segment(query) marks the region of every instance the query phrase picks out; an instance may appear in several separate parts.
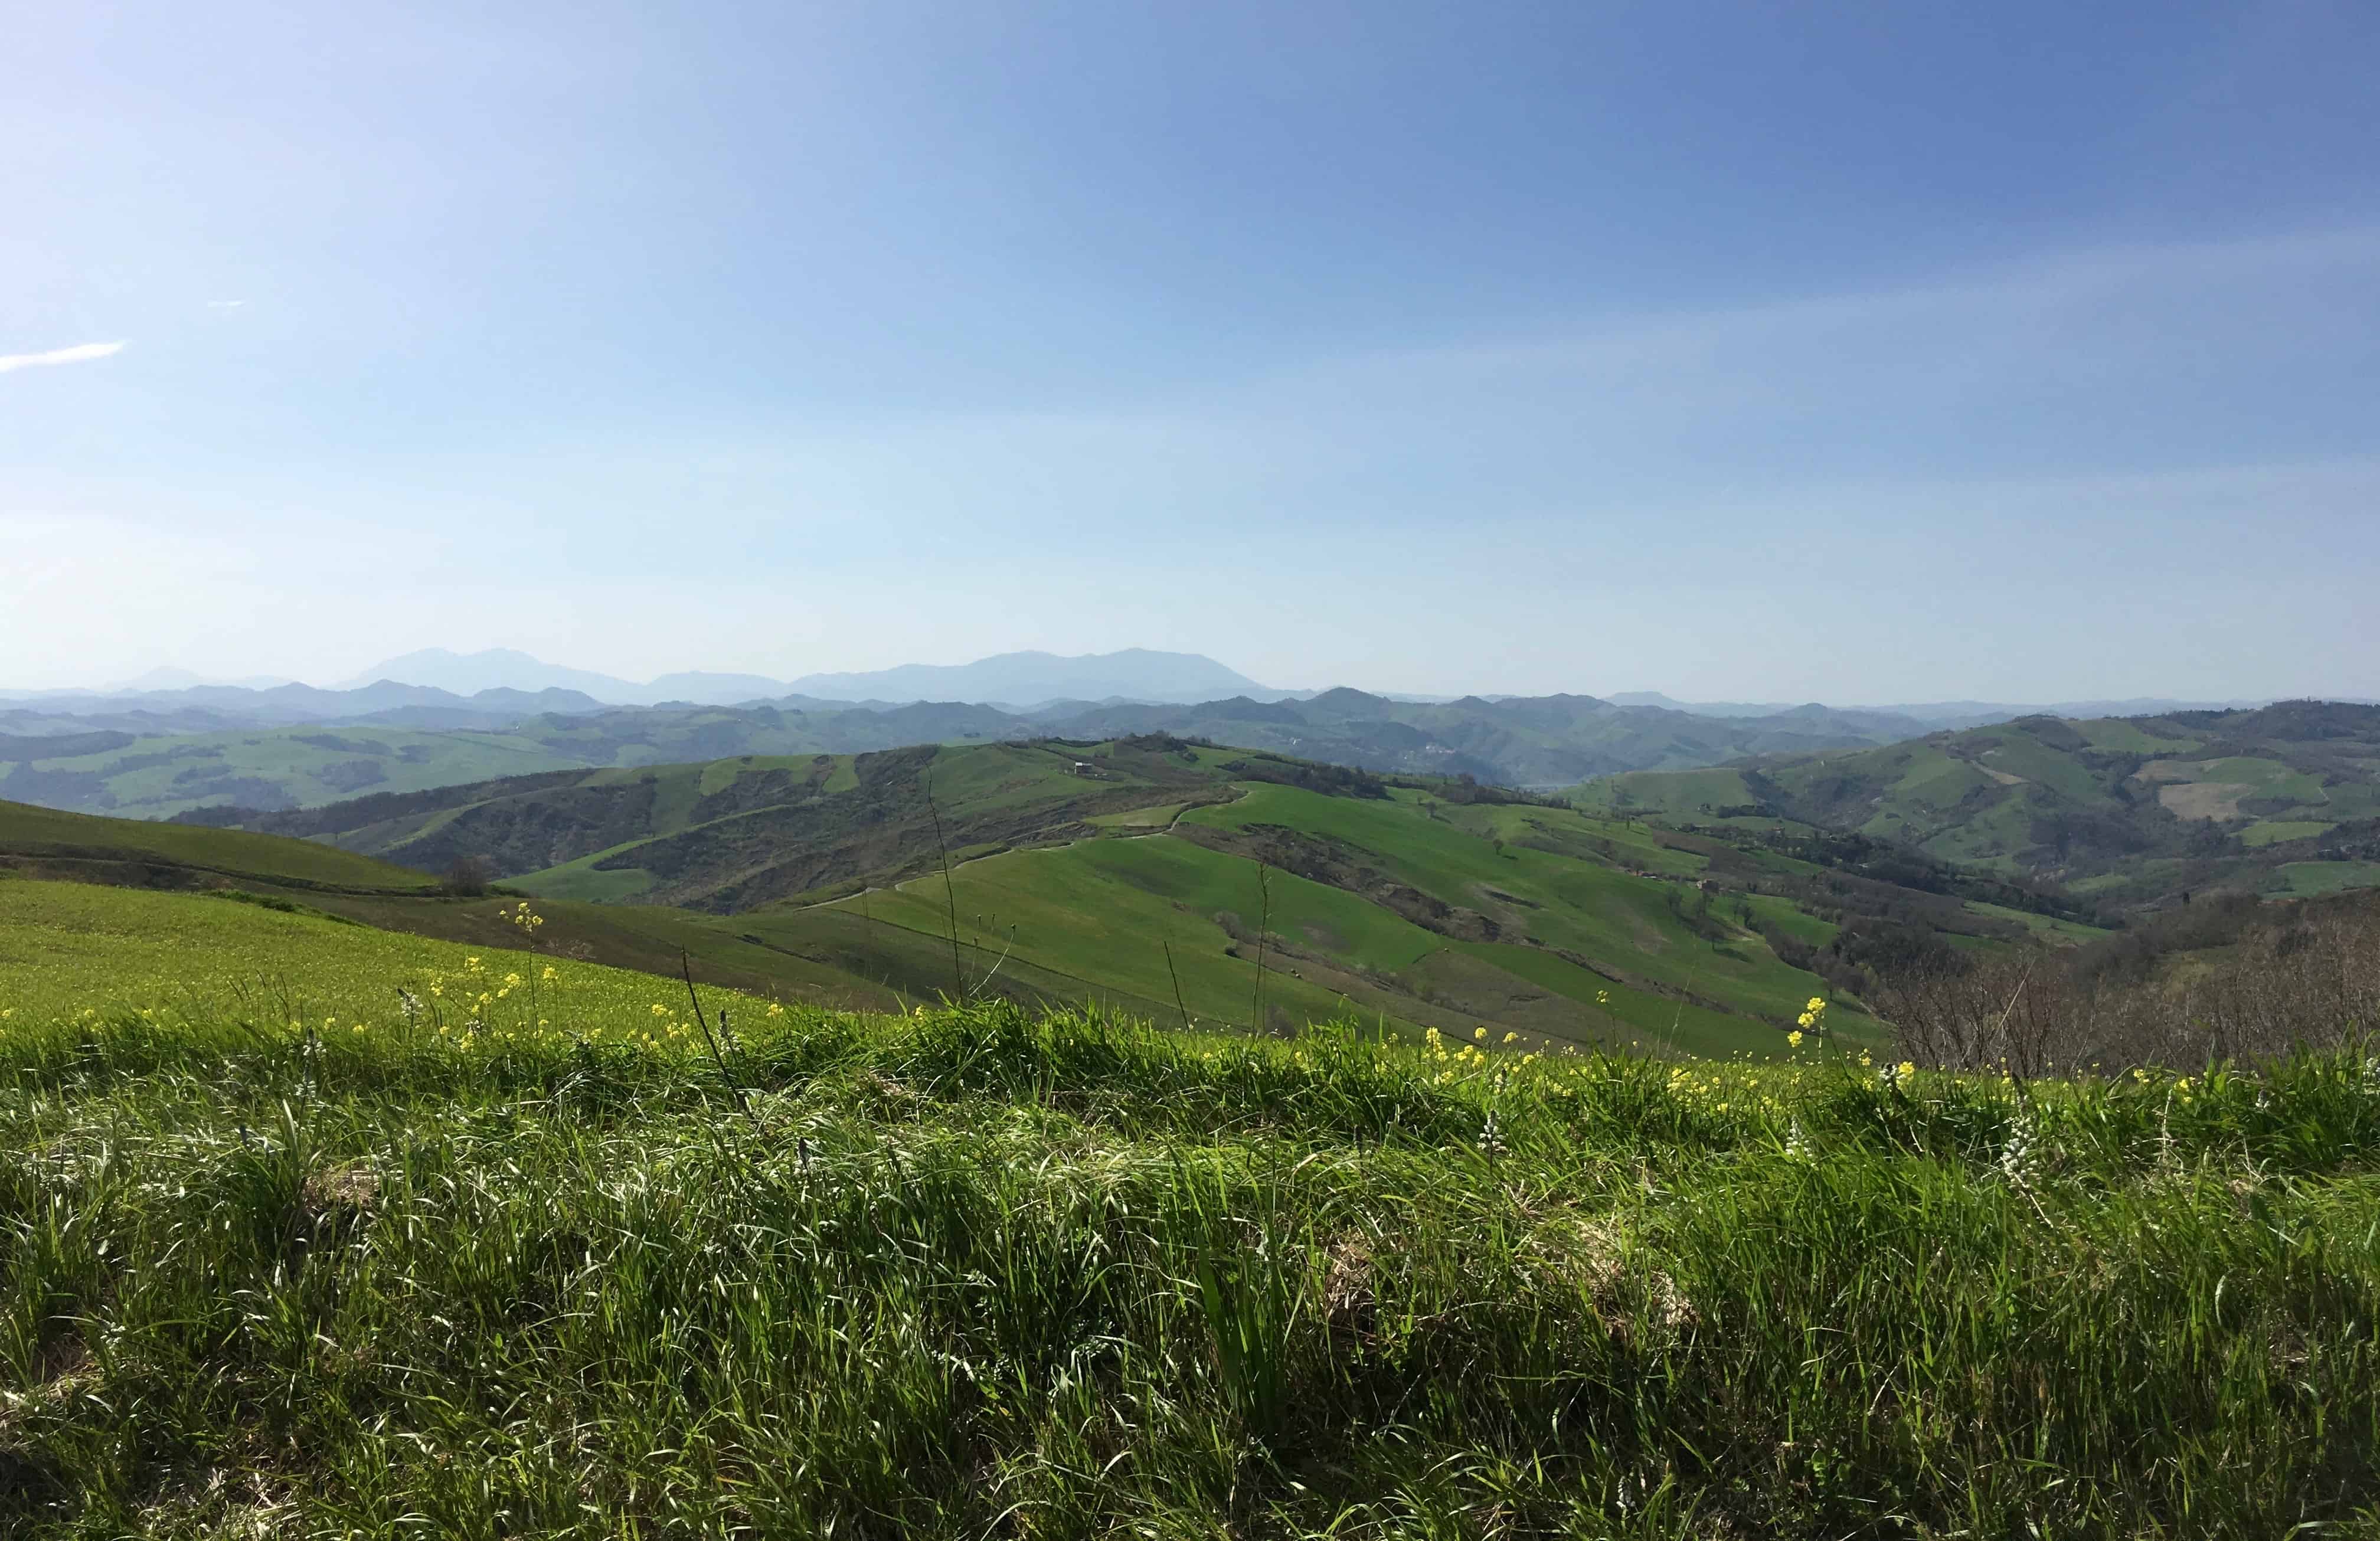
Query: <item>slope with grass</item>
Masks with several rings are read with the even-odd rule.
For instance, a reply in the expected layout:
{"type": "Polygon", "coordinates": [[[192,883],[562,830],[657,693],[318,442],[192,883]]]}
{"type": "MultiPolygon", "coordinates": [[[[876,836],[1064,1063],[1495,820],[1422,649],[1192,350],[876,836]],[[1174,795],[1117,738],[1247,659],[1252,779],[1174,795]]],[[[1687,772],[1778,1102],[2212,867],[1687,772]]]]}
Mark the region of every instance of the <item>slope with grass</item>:
{"type": "MultiPolygon", "coordinates": [[[[29,1535],[1366,1535],[1783,1536],[2369,1535],[2379,1519],[2380,1090],[2357,1058],[2308,1056],[2204,1076],[2056,1082],[1875,1072],[1840,1057],[1764,1070],[1375,1044],[1345,1026],[1285,1043],[1150,1032],[1095,1013],[1037,1016],[1002,1004],[872,1019],[705,994],[735,1016],[738,1045],[713,1057],[687,1006],[588,975],[573,1028],[403,1018],[391,982],[430,983],[356,927],[279,956],[307,1001],[391,1000],[304,1017],[107,994],[152,965],[99,941],[59,968],[77,977],[1,1022],[0,1532],[29,1535]]],[[[545,965],[487,955],[468,989],[545,965]]],[[[119,894],[151,904],[242,909],[185,895],[119,894]]]]}
{"type": "Polygon", "coordinates": [[[966,854],[1019,842],[1054,842],[1093,831],[1092,819],[1222,794],[1217,770],[1191,746],[1075,747],[1042,744],[939,748],[929,746],[855,756],[757,757],[457,788],[414,799],[370,800],[275,818],[265,824],[431,868],[480,855],[523,890],[560,897],[631,898],[730,912],[830,887],[920,871],[944,849],[966,854]],[[1085,753],[1097,763],[1078,772],[1085,753]]]}
{"type": "MultiPolygon", "coordinates": [[[[1124,1009],[1252,1026],[1313,1020],[1350,1000],[1392,1022],[1585,1041],[1656,1044],[1682,1053],[1771,1052],[1814,993],[1840,998],[1842,1031],[1873,1032],[1857,1005],[1867,977],[1813,955],[1859,940],[1791,888],[1798,864],[1447,779],[1382,779],[1327,765],[1150,736],[1087,746],[1043,742],[778,760],[749,758],[498,783],[276,815],[268,824],[430,866],[488,854],[515,886],[553,899],[691,905],[737,917],[738,932],[916,997],[992,986],[1030,1001],[1101,999],[1124,1009]],[[1303,930],[1266,925],[1260,879],[1269,868],[1331,892],[1343,916],[1303,930]],[[1272,953],[1279,985],[1259,1003],[1255,977],[1257,954],[1272,953]],[[1377,924],[1401,935],[1390,956],[1354,944],[1377,924]],[[938,875],[945,852],[958,872],[948,893],[938,875]]],[[[2023,940],[2027,927],[1931,896],[1903,894],[1915,924],[1988,944],[2023,940]]]]}
{"type": "MultiPolygon", "coordinates": [[[[679,947],[736,981],[785,981],[814,999],[922,1000],[990,991],[1031,1003],[1100,1001],[1133,1013],[1280,1032],[1354,1008],[1402,1031],[1514,1034],[1530,1042],[1639,1045],[1687,1055],[1773,1055],[1813,995],[1835,1000],[1834,1028],[1852,1039],[1878,1031],[1859,1004],[1869,977],[1836,955],[1861,947],[1866,920],[1815,907],[1792,884],[1793,864],[1448,780],[1388,783],[1357,770],[1157,737],[1104,743],[929,746],[853,757],[758,757],[629,770],[554,773],[271,815],[269,827],[443,871],[460,857],[492,857],[508,886],[549,901],[554,921],[604,960],[667,967],[679,947]]],[[[1927,898],[1921,923],[1985,944],[2024,940],[2025,925],[1927,898]]],[[[481,921],[468,905],[378,906],[373,922],[451,937],[481,921]]]]}
{"type": "Polygon", "coordinates": [[[0,866],[55,874],[178,886],[203,886],[214,880],[256,880],[279,888],[418,895],[432,888],[433,879],[421,871],[298,838],[83,815],[11,802],[0,802],[0,866]]]}
{"type": "MultiPolygon", "coordinates": [[[[1200,799],[1155,822],[1095,825],[1073,840],[957,863],[947,881],[937,872],[746,913],[744,921],[785,946],[833,944],[862,973],[860,958],[901,953],[910,988],[1029,967],[1107,988],[1101,998],[1140,1013],[1282,1030],[1347,1005],[1394,1022],[1547,1042],[1606,1043],[1707,1055],[1772,1055],[1811,996],[1840,994],[1825,978],[1778,956],[1767,932],[1794,929],[1814,948],[1840,931],[1785,898],[1751,892],[1759,870],[1742,861],[1714,879],[1711,855],[1558,807],[1445,802],[1467,789],[1367,786],[1352,793],[1235,778],[1225,797],[1200,799]],[[935,960],[956,929],[956,959],[935,960]]],[[[2021,940],[2022,923],[1960,913],[1956,901],[1943,904],[1947,920],[1978,939],[2021,940]]],[[[1877,1029],[1845,993],[1833,1020],[1847,1037],[1871,1037],[1877,1029]]],[[[1280,769],[1242,760],[1217,767],[1225,775],[1280,769]]]]}
{"type": "MultiPolygon", "coordinates": [[[[0,892],[8,926],[116,933],[132,927],[170,947],[177,931],[196,937],[225,925],[246,923],[274,928],[274,936],[341,935],[358,926],[478,948],[516,944],[520,935],[504,916],[517,902],[499,893],[452,894],[425,874],[307,841],[235,831],[113,819],[0,802],[0,892]],[[70,905],[72,918],[43,920],[44,906],[70,905]]],[[[880,1008],[905,999],[876,977],[848,973],[827,962],[765,945],[722,919],[674,908],[540,901],[541,943],[554,957],[674,976],[688,957],[704,978],[818,1004],[880,1008]]]]}

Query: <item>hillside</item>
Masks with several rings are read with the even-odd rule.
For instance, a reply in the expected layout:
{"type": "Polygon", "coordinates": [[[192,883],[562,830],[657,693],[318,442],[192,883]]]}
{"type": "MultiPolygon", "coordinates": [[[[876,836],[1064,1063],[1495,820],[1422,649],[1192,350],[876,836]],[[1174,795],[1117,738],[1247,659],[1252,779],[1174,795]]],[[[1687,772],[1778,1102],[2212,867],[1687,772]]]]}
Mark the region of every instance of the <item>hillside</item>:
{"type": "MultiPolygon", "coordinates": [[[[196,959],[207,953],[207,924],[227,924],[235,909],[273,916],[310,917],[476,947],[503,946],[520,936],[504,913],[516,901],[497,893],[451,892],[436,876],[312,841],[252,831],[106,819],[0,802],[0,892],[26,916],[63,904],[58,893],[81,893],[88,928],[121,939],[136,933],[121,906],[143,896],[111,900],[94,884],[234,903],[141,912],[191,917],[176,923],[179,933],[155,936],[156,946],[196,959]]],[[[561,956],[673,977],[688,955],[706,979],[795,1000],[845,1007],[889,1008],[905,998],[878,980],[759,943],[713,917],[660,906],[601,905],[559,901],[541,903],[540,939],[561,956]]],[[[0,964],[20,964],[30,933],[20,929],[13,939],[0,936],[0,964]]],[[[242,981],[249,990],[271,990],[274,981],[263,971],[242,981]]]]}
{"type": "Polygon", "coordinates": [[[1330,1017],[1351,1003],[1396,1024],[1468,1032],[1483,1024],[1550,1040],[1636,1043],[1678,1052],[1771,1054],[1812,994],[1838,997],[1842,1032],[1872,1032],[1858,1004],[1881,963],[2013,943],[2067,921],[2023,912],[2033,895],[1919,864],[1831,874],[1802,856],[1645,828],[1450,779],[1383,778],[1327,765],[1154,736],[1101,743],[919,747],[856,756],[754,757],[635,770],[535,776],[264,816],[255,824],[441,872],[461,858],[486,857],[507,885],[551,899],[695,907],[740,938],[920,997],[985,988],[1039,1001],[1099,999],[1143,1016],[1275,1027],[1330,1017]]]}
{"type": "Polygon", "coordinates": [[[420,895],[432,891],[436,880],[424,872],[321,843],[272,834],[85,816],[26,805],[0,802],[0,869],[58,876],[103,873],[99,880],[127,880],[141,886],[208,886],[216,880],[259,882],[281,888],[357,895],[420,895]]]}
{"type": "Polygon", "coordinates": [[[1184,706],[1061,704],[1028,715],[961,702],[843,702],[797,696],[733,707],[683,705],[551,712],[493,690],[472,699],[394,686],[420,699],[391,700],[379,688],[307,725],[143,718],[121,712],[90,720],[51,716],[0,722],[0,797],[82,811],[165,819],[196,808],[235,807],[268,811],[314,807],[368,792],[406,793],[557,768],[623,769],[740,756],[845,755],[917,745],[1114,737],[1157,732],[1384,771],[1474,778],[1503,785],[1553,786],[1622,770],[1706,766],[1756,753],[1825,749],[1889,742],[1914,724],[1814,708],[1755,719],[1716,719],[1572,696],[1413,704],[1342,688],[1303,701],[1237,698],[1184,706]]]}
{"type": "Polygon", "coordinates": [[[704,988],[696,998],[534,945],[469,950],[183,895],[2,881],[0,1191],[16,1229],[0,1285],[0,1531],[12,1535],[521,1535],[1511,1536],[2266,1535],[2363,1533],[2380,1492],[2372,1321],[2380,1312],[2380,1104],[2354,1056],[2311,1053],[2220,1074],[2008,1082],[1817,1054],[1766,1069],[1378,1040],[1348,1020],[1280,1044],[989,1004],[868,1017],[704,988]]]}
{"type": "Polygon", "coordinates": [[[2380,883],[2380,707],[2300,700],[2253,710],[2077,721],[2038,717],[1862,751],[1766,757],[1725,769],[1611,777],[1576,789],[1583,805],[1607,811],[1657,815],[1669,822],[1758,827],[1784,823],[1864,834],[1982,871],[2045,877],[2118,903],[2143,903],[2220,885],[2285,894],[2380,883]]]}
{"type": "Polygon", "coordinates": [[[1709,765],[1754,754],[1885,743],[1900,734],[1899,724],[1846,716],[1820,708],[1757,719],[1715,719],[1646,707],[1621,707],[1587,696],[1463,699],[1450,703],[1409,703],[1342,687],[1302,701],[1259,702],[1244,698],[1191,707],[1121,706],[1094,709],[1050,725],[1052,731],[1073,738],[1160,732],[1387,771],[1443,775],[1469,774],[1500,784],[1544,788],[1622,770],[1709,765]]]}

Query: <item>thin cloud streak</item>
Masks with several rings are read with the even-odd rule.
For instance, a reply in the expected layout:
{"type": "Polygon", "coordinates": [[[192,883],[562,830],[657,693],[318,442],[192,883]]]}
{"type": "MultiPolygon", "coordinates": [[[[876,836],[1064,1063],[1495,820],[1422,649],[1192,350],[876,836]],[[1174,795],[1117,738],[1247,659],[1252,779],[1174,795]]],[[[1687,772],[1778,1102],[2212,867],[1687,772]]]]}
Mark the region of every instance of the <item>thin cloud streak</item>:
{"type": "Polygon", "coordinates": [[[0,355],[0,374],[34,367],[68,364],[104,358],[120,352],[128,344],[123,341],[85,344],[34,353],[0,355]]]}

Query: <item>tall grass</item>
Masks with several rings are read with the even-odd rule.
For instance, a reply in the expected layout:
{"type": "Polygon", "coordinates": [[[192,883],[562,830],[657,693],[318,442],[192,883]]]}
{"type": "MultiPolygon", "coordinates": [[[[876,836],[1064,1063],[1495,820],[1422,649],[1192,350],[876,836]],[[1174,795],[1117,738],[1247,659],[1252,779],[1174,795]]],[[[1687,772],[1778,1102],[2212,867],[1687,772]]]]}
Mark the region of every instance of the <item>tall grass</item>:
{"type": "Polygon", "coordinates": [[[734,1060],[537,1037],[458,1048],[430,1032],[315,1037],[213,1018],[12,1025],[0,1048],[0,1529],[24,1534],[1107,1535],[2280,1535],[2303,1523],[2380,1530],[2380,1068],[2342,1051],[2202,1074],[2027,1084],[1828,1062],[1774,1071],[1373,1044],[1351,1025],[1286,1042],[1220,1040],[985,1003],[902,1018],[798,1015],[740,1033],[734,1060]],[[727,1075],[747,1083],[756,1119],[737,1116],[727,1075]]]}

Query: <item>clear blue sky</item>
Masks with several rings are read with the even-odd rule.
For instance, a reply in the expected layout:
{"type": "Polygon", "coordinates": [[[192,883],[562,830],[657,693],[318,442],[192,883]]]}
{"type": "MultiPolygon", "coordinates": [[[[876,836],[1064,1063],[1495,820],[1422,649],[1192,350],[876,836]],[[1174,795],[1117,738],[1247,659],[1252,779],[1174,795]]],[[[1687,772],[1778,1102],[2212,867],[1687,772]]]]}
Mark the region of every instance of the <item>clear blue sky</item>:
{"type": "Polygon", "coordinates": [[[11,18],[0,136],[0,686],[91,684],[160,665],[330,680],[410,648],[506,646],[625,675],[709,667],[788,675],[1033,648],[1196,649],[1278,685],[1862,700],[2380,692],[2380,5],[255,5],[26,6],[11,18]]]}

